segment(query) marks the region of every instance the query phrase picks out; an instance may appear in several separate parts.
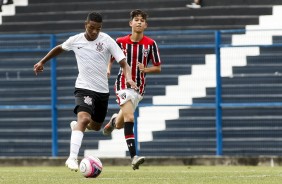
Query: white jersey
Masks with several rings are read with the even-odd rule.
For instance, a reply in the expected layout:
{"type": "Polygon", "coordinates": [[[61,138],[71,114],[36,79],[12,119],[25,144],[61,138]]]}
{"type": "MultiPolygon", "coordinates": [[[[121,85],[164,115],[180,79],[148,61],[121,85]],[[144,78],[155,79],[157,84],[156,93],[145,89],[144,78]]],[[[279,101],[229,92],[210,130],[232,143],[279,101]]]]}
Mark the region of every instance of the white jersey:
{"type": "Polygon", "coordinates": [[[117,44],[114,39],[113,39],[108,35],[106,33],[100,32],[98,37],[93,41],[89,41],[85,38],[84,33],[80,33],[76,35],[72,36],[68,39],[62,44],[62,48],[67,51],[73,50],[76,57],[78,69],[79,74],[76,80],[75,87],[78,88],[86,89],[97,92],[104,93],[109,93],[108,81],[107,72],[107,67],[111,57],[111,54],[117,62],[121,61],[125,56],[123,52],[117,44]]]}

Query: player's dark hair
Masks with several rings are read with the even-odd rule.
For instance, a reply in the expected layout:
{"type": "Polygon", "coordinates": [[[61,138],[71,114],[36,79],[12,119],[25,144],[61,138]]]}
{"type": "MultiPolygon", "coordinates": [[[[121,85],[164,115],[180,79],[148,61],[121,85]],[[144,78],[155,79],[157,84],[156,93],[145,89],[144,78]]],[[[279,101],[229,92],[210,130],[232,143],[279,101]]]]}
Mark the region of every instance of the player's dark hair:
{"type": "Polygon", "coordinates": [[[86,20],[87,22],[92,21],[99,23],[102,23],[102,15],[100,13],[94,12],[90,12],[92,13],[89,13],[86,20]]]}
{"type": "Polygon", "coordinates": [[[133,17],[139,16],[139,15],[145,20],[147,20],[148,14],[145,12],[139,9],[135,9],[137,10],[134,10],[130,12],[130,16],[131,20],[135,18],[133,17]]]}

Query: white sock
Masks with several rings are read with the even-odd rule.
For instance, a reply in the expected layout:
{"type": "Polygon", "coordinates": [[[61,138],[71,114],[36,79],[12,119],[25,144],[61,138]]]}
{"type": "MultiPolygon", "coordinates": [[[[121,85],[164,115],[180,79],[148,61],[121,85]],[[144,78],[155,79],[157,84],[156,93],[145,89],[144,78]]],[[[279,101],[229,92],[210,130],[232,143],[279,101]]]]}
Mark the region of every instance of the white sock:
{"type": "Polygon", "coordinates": [[[70,157],[73,158],[77,159],[80,147],[83,139],[83,134],[84,136],[83,132],[75,130],[76,131],[72,131],[70,145],[70,157]]]}

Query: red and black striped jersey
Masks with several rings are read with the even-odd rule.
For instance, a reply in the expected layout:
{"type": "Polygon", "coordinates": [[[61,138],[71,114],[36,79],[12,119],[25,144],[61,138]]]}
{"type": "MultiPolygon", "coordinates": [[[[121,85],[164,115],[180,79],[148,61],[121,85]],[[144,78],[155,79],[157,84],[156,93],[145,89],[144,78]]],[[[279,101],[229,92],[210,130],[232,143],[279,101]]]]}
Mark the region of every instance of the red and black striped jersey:
{"type": "MultiPolygon", "coordinates": [[[[145,92],[146,82],[146,74],[140,72],[138,66],[138,62],[143,63],[146,68],[151,60],[152,64],[152,65],[157,66],[161,65],[161,63],[159,51],[158,47],[155,41],[147,36],[143,36],[143,38],[138,42],[132,42],[130,38],[131,34],[123,37],[117,38],[117,43],[121,48],[123,50],[126,57],[127,63],[131,66],[132,76],[132,80],[136,83],[139,88],[139,93],[143,96],[145,92]]],[[[124,89],[125,89],[129,86],[126,85],[126,79],[123,73],[122,68],[120,68],[115,84],[115,90],[118,91],[124,89]]]]}

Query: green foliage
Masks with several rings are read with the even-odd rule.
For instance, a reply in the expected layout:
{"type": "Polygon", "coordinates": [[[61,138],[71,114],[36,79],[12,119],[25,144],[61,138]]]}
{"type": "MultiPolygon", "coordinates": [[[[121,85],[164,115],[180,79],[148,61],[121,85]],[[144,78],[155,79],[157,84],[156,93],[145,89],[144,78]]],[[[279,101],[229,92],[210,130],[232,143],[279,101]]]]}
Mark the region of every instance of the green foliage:
{"type": "Polygon", "coordinates": [[[134,171],[128,166],[104,166],[102,173],[97,179],[89,179],[85,178],[78,172],[72,172],[64,167],[0,167],[0,183],[3,184],[89,184],[96,184],[145,184],[281,184],[282,178],[282,167],[250,166],[143,166],[138,170],[134,171]]]}

